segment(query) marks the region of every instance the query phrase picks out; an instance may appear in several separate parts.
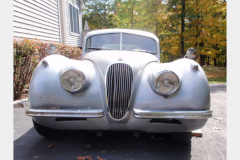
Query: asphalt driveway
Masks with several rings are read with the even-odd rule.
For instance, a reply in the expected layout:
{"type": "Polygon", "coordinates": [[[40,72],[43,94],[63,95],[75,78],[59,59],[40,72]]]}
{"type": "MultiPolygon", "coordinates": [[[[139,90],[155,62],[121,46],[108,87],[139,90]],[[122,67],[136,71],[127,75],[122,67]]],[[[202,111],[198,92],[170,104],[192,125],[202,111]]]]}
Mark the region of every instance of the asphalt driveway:
{"type": "Polygon", "coordinates": [[[226,112],[226,84],[210,84],[211,96],[211,110],[213,110],[213,118],[209,119],[207,123],[202,130],[203,134],[203,138],[193,137],[191,145],[184,145],[184,146],[176,144],[166,135],[161,135],[143,134],[138,138],[134,138],[133,133],[123,132],[108,132],[99,138],[92,133],[84,133],[75,131],[73,132],[68,132],[60,139],[47,139],[38,135],[34,128],[30,117],[25,115],[25,109],[21,108],[14,108],[14,160],[30,160],[34,159],[55,160],[75,160],[79,157],[91,156],[92,160],[96,160],[102,158],[108,160],[150,160],[171,159],[186,160],[191,159],[196,160],[200,159],[209,160],[215,159],[219,160],[226,159],[226,129],[227,125],[226,112]]]}

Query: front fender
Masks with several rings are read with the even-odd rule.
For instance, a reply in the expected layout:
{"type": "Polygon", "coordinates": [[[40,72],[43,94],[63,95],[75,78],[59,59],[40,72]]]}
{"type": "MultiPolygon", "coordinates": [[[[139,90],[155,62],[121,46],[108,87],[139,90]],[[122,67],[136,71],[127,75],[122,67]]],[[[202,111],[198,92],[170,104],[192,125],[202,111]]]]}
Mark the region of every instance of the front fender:
{"type": "Polygon", "coordinates": [[[155,63],[151,63],[146,66],[142,74],[139,84],[135,93],[135,96],[133,104],[133,109],[152,110],[175,110],[179,111],[184,110],[210,110],[210,93],[208,81],[205,73],[201,67],[195,61],[188,59],[180,59],[170,63],[161,63],[163,64],[155,63]],[[180,86],[178,91],[172,95],[166,98],[154,92],[153,83],[154,83],[155,75],[164,70],[170,70],[176,73],[180,80],[180,86]],[[194,69],[194,65],[198,66],[197,70],[194,69]]]}
{"type": "Polygon", "coordinates": [[[44,58],[37,66],[31,79],[29,91],[29,100],[30,108],[35,109],[50,107],[59,107],[62,109],[104,109],[104,98],[103,98],[101,82],[95,69],[93,64],[89,61],[73,60],[63,56],[59,55],[51,55],[44,58]],[[60,80],[60,75],[63,70],[72,67],[80,70],[84,73],[89,84],[86,89],[79,93],[72,94],[68,92],[61,87],[60,80]],[[43,60],[49,64],[45,66],[42,63],[43,60]]]}

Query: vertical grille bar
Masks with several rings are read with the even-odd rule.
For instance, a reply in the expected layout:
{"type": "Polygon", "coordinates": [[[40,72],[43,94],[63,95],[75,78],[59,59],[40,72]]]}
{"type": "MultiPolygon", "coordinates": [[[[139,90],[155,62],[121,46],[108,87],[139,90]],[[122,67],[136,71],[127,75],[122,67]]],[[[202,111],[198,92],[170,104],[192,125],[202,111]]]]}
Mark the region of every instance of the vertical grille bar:
{"type": "Polygon", "coordinates": [[[131,95],[133,80],[133,73],[132,69],[129,65],[122,63],[115,63],[110,66],[107,73],[106,84],[107,92],[107,96],[109,111],[113,119],[119,119],[123,118],[126,114],[128,108],[131,95]]]}

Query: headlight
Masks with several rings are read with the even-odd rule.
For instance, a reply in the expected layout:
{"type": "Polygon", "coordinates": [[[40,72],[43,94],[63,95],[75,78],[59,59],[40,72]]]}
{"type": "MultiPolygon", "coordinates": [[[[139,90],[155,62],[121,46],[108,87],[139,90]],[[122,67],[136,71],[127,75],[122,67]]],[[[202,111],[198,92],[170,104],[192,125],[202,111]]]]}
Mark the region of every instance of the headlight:
{"type": "Polygon", "coordinates": [[[172,94],[178,90],[180,84],[178,76],[173,72],[171,71],[162,71],[164,72],[160,72],[156,77],[154,83],[154,85],[158,93],[160,93],[162,95],[168,95],[172,94]]]}
{"type": "Polygon", "coordinates": [[[81,90],[85,84],[85,79],[84,74],[80,71],[73,69],[69,69],[65,71],[64,71],[60,78],[61,78],[61,86],[66,90],[70,92],[76,92],[81,90]]]}

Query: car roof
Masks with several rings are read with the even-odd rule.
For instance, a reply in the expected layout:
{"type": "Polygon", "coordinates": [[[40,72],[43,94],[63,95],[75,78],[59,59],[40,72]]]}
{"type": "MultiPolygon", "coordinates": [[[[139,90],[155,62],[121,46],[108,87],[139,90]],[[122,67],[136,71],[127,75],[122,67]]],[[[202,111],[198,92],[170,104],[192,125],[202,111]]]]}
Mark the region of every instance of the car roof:
{"type": "Polygon", "coordinates": [[[152,33],[145,31],[140,30],[128,29],[101,29],[97,30],[94,30],[87,33],[85,37],[86,37],[86,38],[91,36],[100,34],[115,33],[126,33],[138,35],[145,36],[153,39],[157,41],[159,41],[157,36],[152,33]]]}
{"type": "Polygon", "coordinates": [[[87,33],[84,37],[83,47],[82,54],[83,58],[87,53],[85,51],[85,43],[88,38],[95,35],[105,34],[114,33],[125,33],[137,35],[143,36],[151,38],[156,41],[157,45],[157,52],[156,56],[159,60],[160,59],[160,55],[159,40],[157,36],[152,33],[146,31],[131,29],[101,29],[97,30],[93,30],[87,33]]]}

